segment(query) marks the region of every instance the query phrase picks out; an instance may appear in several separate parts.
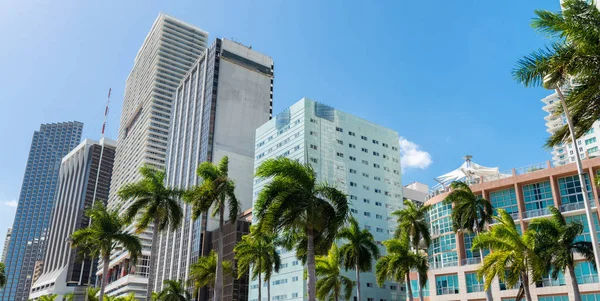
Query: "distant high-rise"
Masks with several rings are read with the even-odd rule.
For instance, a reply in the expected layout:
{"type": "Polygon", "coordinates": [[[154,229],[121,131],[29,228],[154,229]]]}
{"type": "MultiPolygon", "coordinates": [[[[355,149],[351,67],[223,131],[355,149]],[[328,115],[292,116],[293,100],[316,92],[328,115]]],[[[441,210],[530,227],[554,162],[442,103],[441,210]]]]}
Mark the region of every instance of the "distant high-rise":
{"type": "Polygon", "coordinates": [[[6,257],[10,240],[12,229],[13,228],[8,228],[7,231],[5,238],[2,254],[2,258],[1,256],[0,262],[5,262],[6,257]]]}
{"type": "MultiPolygon", "coordinates": [[[[171,102],[180,81],[197,59],[203,54],[207,44],[208,33],[196,27],[161,13],[155,21],[150,32],[147,36],[134,61],[134,65],[126,82],[114,167],[109,196],[108,205],[111,209],[122,204],[121,210],[127,209],[128,203],[123,204],[116,194],[124,184],[140,180],[139,169],[143,164],[150,164],[164,169],[171,112],[171,102]]],[[[115,251],[111,258],[111,273],[106,289],[107,294],[120,296],[134,292],[138,299],[145,299],[148,279],[152,226],[140,235],[143,245],[143,252],[136,268],[129,266],[128,255],[122,250],[115,251]]],[[[132,224],[129,229],[134,232],[132,224]]]]}
{"type": "MultiPolygon", "coordinates": [[[[272,110],[273,59],[248,47],[226,39],[217,39],[182,80],[173,103],[172,123],[168,148],[166,185],[173,187],[187,188],[197,184],[200,180],[196,173],[197,166],[203,162],[217,163],[226,155],[229,159],[229,176],[236,182],[236,195],[240,201],[242,210],[252,209],[252,194],[254,167],[254,145],[255,129],[270,119],[272,110]]],[[[191,206],[184,204],[184,220],[179,230],[160,232],[160,244],[157,248],[157,263],[153,285],[154,291],[161,291],[164,279],[176,279],[187,280],[189,267],[201,254],[201,245],[200,220],[193,222],[190,214],[191,206]]],[[[211,220],[207,222],[209,231],[214,229],[219,223],[211,220]]]]}
{"type": "Polygon", "coordinates": [[[42,124],[39,131],[34,132],[14,222],[5,263],[6,264],[7,284],[0,292],[0,301],[26,301],[28,297],[36,262],[44,259],[44,241],[51,217],[57,186],[61,159],[80,143],[83,124],[79,122],[66,122],[64,123],[42,124]]]}
{"type": "MultiPolygon", "coordinates": [[[[401,183],[401,170],[398,133],[392,130],[317,102],[306,99],[302,99],[256,130],[255,168],[266,160],[281,157],[287,157],[312,166],[319,181],[325,181],[335,186],[346,194],[350,203],[350,214],[357,219],[361,227],[370,231],[380,248],[381,253],[386,254],[382,242],[391,238],[396,227],[396,219],[390,213],[403,207],[403,187],[401,183]]],[[[306,300],[306,281],[304,277],[305,267],[297,257],[295,251],[281,250],[281,269],[271,277],[271,300],[306,300]]],[[[398,295],[401,289],[396,283],[388,282],[382,287],[378,286],[374,273],[361,273],[361,301],[399,300],[398,295]]],[[[248,300],[258,301],[258,287],[266,285],[251,279],[248,300]]],[[[253,197],[256,198],[269,180],[265,179],[255,179],[253,197]]],[[[343,274],[352,279],[356,279],[354,271],[348,271],[343,274]]]]}
{"type": "Polygon", "coordinates": [[[104,138],[99,142],[87,139],[62,159],[55,203],[46,241],[46,248],[45,255],[39,278],[33,283],[29,299],[34,299],[44,295],[58,294],[63,295],[70,292],[77,292],[82,293],[87,283],[94,284],[96,261],[89,258],[83,260],[69,244],[69,237],[76,230],[88,227],[90,220],[85,214],[95,201],[105,202],[108,197],[109,188],[115,153],[116,142],[104,138]]]}

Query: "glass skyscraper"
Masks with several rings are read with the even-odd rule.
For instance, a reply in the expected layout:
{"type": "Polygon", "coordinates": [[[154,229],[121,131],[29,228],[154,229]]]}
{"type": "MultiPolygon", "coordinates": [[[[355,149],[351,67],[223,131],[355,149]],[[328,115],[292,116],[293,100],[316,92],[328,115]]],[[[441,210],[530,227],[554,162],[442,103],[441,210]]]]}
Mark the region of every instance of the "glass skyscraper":
{"type": "Polygon", "coordinates": [[[7,284],[0,292],[0,301],[25,301],[28,297],[36,262],[43,260],[45,235],[49,225],[57,187],[60,166],[62,158],[78,145],[81,139],[83,124],[79,122],[66,122],[62,123],[42,124],[39,130],[34,132],[20,195],[5,263],[6,264],[7,284]]]}

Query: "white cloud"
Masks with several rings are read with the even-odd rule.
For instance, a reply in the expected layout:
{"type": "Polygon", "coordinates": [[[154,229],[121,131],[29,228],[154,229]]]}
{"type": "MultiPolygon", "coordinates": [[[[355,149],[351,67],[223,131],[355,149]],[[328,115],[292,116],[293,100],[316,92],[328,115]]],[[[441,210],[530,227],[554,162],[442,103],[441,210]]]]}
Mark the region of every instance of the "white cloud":
{"type": "Polygon", "coordinates": [[[1,204],[8,207],[14,207],[16,208],[18,204],[19,203],[15,200],[10,200],[12,201],[0,201],[1,204]]]}
{"type": "Polygon", "coordinates": [[[426,169],[432,162],[431,155],[427,152],[420,149],[420,146],[408,140],[401,136],[399,140],[400,145],[401,161],[401,168],[411,168],[426,169]]]}

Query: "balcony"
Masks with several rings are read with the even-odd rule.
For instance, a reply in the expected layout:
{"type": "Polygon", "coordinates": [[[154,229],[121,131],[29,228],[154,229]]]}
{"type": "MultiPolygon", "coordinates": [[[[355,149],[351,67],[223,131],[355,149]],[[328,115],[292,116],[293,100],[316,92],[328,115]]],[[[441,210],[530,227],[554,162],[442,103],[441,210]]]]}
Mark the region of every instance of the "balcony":
{"type": "Polygon", "coordinates": [[[468,258],[462,259],[462,265],[473,265],[481,263],[481,258],[479,257],[476,257],[472,258],[468,258]]]}
{"type": "Polygon", "coordinates": [[[565,280],[564,278],[560,278],[555,280],[551,278],[544,278],[540,281],[536,282],[536,287],[540,288],[541,287],[563,286],[566,285],[565,280]]]}
{"type": "Polygon", "coordinates": [[[439,262],[435,262],[429,265],[433,269],[439,269],[449,267],[454,267],[458,266],[458,262],[457,260],[453,260],[451,261],[439,262]]]}
{"type": "MultiPolygon", "coordinates": [[[[565,204],[561,205],[560,210],[562,212],[566,212],[571,211],[584,209],[584,203],[582,202],[576,202],[578,203],[573,203],[565,204]]],[[[591,199],[589,200],[590,204],[590,208],[596,208],[595,203],[593,199],[591,199]]]]}
{"type": "Polygon", "coordinates": [[[459,288],[457,287],[440,287],[442,288],[437,288],[437,295],[443,295],[454,294],[458,294],[459,292],[459,288]]]}
{"type": "Polygon", "coordinates": [[[585,284],[596,283],[600,282],[599,280],[599,276],[597,275],[583,275],[578,277],[577,276],[579,284],[585,284]]]}
{"type": "Polygon", "coordinates": [[[546,208],[541,208],[543,209],[530,210],[525,212],[524,214],[524,218],[532,218],[541,216],[550,215],[550,211],[546,208]]]}

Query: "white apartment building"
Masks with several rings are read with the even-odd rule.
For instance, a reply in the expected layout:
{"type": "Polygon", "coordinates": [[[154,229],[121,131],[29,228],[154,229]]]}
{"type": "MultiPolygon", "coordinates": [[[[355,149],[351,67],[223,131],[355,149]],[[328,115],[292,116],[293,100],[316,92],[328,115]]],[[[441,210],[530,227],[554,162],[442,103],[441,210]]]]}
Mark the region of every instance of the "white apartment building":
{"type": "MultiPolygon", "coordinates": [[[[329,106],[307,99],[302,99],[256,130],[255,168],[268,159],[283,156],[313,165],[319,181],[325,181],[336,186],[347,194],[352,214],[364,228],[369,229],[384,253],[385,249],[380,242],[391,238],[397,221],[389,213],[401,208],[403,199],[403,187],[401,183],[401,171],[398,133],[392,130],[335,109],[329,106]]],[[[306,300],[305,268],[297,258],[294,251],[281,250],[282,263],[280,272],[271,277],[271,300],[306,300]]],[[[394,283],[389,282],[383,287],[378,287],[373,273],[361,273],[361,291],[364,301],[396,300],[400,288],[394,283]]],[[[266,284],[250,280],[249,301],[257,301],[259,285],[266,291],[266,284]]],[[[254,179],[254,200],[268,181],[262,179],[254,179]]],[[[355,271],[348,271],[347,276],[354,280],[355,271]]]]}
{"type": "MultiPolygon", "coordinates": [[[[134,65],[126,83],[117,146],[117,150],[108,203],[109,208],[120,206],[122,211],[129,205],[118,198],[116,193],[123,185],[140,179],[138,171],[142,165],[147,163],[164,169],[171,113],[171,101],[180,82],[194,63],[204,52],[207,45],[208,33],[199,28],[162,13],[160,13],[134,60],[134,65]]],[[[123,296],[133,292],[139,300],[145,300],[148,281],[152,231],[151,227],[140,235],[143,243],[143,255],[138,262],[137,267],[130,266],[127,253],[121,250],[115,251],[111,257],[111,274],[106,289],[108,295],[123,296]]],[[[132,224],[129,229],[134,232],[132,224]]]]}

